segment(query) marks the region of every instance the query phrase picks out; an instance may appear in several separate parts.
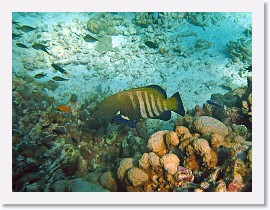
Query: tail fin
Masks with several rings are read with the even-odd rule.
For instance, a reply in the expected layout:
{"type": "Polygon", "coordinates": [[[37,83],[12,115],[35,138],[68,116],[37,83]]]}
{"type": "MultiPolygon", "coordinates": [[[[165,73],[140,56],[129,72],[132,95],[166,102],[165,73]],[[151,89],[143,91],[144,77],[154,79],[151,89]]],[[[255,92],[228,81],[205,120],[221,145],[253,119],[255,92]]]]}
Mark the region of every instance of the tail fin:
{"type": "Polygon", "coordinates": [[[182,116],[186,115],[185,114],[185,111],[183,105],[179,92],[176,92],[175,94],[168,99],[167,100],[166,104],[167,104],[169,109],[173,111],[182,116]]]}

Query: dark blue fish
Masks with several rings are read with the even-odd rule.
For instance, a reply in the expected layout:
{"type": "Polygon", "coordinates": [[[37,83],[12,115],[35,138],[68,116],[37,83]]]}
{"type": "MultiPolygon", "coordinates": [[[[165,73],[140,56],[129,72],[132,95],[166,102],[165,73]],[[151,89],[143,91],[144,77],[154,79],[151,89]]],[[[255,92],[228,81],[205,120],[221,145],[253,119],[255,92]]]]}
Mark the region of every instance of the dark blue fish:
{"type": "Polygon", "coordinates": [[[249,71],[247,72],[252,72],[252,65],[249,66],[245,69],[249,71]]]}
{"type": "Polygon", "coordinates": [[[24,35],[20,34],[12,33],[12,39],[16,39],[22,37],[24,35]]]}
{"type": "Polygon", "coordinates": [[[145,44],[147,46],[150,48],[155,49],[159,48],[158,47],[154,42],[150,41],[146,41],[145,44]]]}
{"type": "Polygon", "coordinates": [[[21,43],[16,43],[16,44],[18,47],[27,49],[29,48],[25,45],[21,43]]]}
{"type": "Polygon", "coordinates": [[[137,123],[138,123],[138,120],[131,120],[128,118],[124,116],[119,113],[120,114],[118,114],[113,117],[113,121],[119,124],[123,124],[128,126],[132,128],[135,128],[137,123]]]}
{"type": "Polygon", "coordinates": [[[56,70],[62,73],[63,74],[67,74],[67,71],[63,69],[63,68],[56,64],[52,64],[51,66],[56,70]]]}
{"type": "Polygon", "coordinates": [[[12,24],[17,25],[19,24],[19,22],[14,20],[12,20],[12,24]]]}
{"type": "Polygon", "coordinates": [[[216,102],[212,100],[207,100],[206,102],[211,105],[216,106],[220,108],[222,108],[222,106],[216,102]]]}
{"type": "Polygon", "coordinates": [[[32,47],[37,50],[41,50],[49,54],[50,54],[47,50],[48,47],[42,44],[35,43],[37,44],[33,44],[32,47]]]}

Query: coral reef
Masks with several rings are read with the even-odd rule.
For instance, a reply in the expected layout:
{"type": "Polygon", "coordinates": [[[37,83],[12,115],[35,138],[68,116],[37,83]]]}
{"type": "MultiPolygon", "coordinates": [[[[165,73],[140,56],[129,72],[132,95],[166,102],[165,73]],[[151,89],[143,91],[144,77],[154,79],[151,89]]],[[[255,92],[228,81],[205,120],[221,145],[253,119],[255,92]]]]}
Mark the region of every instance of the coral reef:
{"type": "Polygon", "coordinates": [[[252,64],[252,42],[251,38],[242,37],[244,38],[239,38],[236,42],[232,41],[228,42],[227,45],[227,50],[229,55],[235,63],[236,62],[242,62],[247,66],[251,66],[252,64]]]}
{"type": "Polygon", "coordinates": [[[209,25],[217,23],[221,18],[220,14],[218,13],[209,12],[205,13],[201,12],[188,12],[185,14],[185,18],[193,24],[199,26],[209,26],[209,25]]]}
{"type": "MultiPolygon", "coordinates": [[[[183,87],[183,92],[188,91],[188,84],[198,82],[193,79],[181,79],[182,71],[190,71],[202,65],[187,61],[193,54],[198,54],[195,63],[205,63],[206,68],[215,64],[202,60],[202,54],[213,57],[212,51],[216,37],[199,37],[199,33],[186,30],[186,26],[198,28],[202,31],[218,21],[225,14],[205,13],[171,13],[161,12],[154,14],[144,12],[135,14],[103,13],[90,13],[80,20],[74,18],[68,22],[60,21],[50,24],[37,24],[36,29],[26,35],[16,38],[29,47],[37,41],[48,48],[48,53],[29,48],[28,50],[20,48],[14,43],[14,65],[12,83],[12,189],[16,192],[105,192],[109,191],[160,192],[176,191],[181,192],[206,191],[225,192],[252,191],[252,79],[248,76],[248,85],[235,89],[231,82],[226,85],[230,92],[224,95],[216,93],[211,96],[212,100],[218,103],[220,107],[204,104],[202,108],[198,105],[183,117],[164,122],[157,120],[142,120],[132,129],[109,122],[91,118],[91,112],[97,101],[119,89],[142,84],[142,76],[148,82],[163,81],[165,86],[172,83],[174,77],[179,77],[183,87]],[[66,69],[68,81],[58,82],[51,80],[57,74],[62,75],[51,68],[51,63],[57,63],[66,69]],[[87,35],[95,37],[95,42],[88,42],[83,38],[87,35]],[[114,78],[119,86],[113,88],[114,78]],[[151,77],[157,74],[158,81],[151,77]],[[66,106],[66,111],[58,108],[66,106]],[[74,92],[65,90],[74,88],[74,92]],[[143,65],[138,69],[138,62],[143,65]],[[36,79],[35,75],[43,75],[36,79]],[[100,81],[99,85],[92,81],[100,81]],[[156,63],[160,61],[160,68],[156,63]],[[128,80],[123,82],[123,77],[128,80]]],[[[245,32],[247,39],[228,43],[228,51],[234,59],[249,65],[251,64],[251,55],[248,51],[251,46],[251,28],[247,28],[245,32]]],[[[206,80],[206,86],[212,94],[214,85],[206,80]]],[[[19,34],[19,30],[14,27],[13,32],[19,34]]],[[[201,90],[197,90],[195,94],[199,95],[201,90]]],[[[185,102],[191,104],[199,102],[185,102]]]]}
{"type": "Polygon", "coordinates": [[[248,105],[252,106],[251,97],[251,76],[248,79],[248,86],[237,89],[219,97],[222,107],[212,106],[205,104],[203,108],[198,106],[177,120],[175,130],[171,131],[166,130],[156,132],[149,137],[147,146],[149,150],[142,155],[131,158],[126,158],[122,160],[118,169],[121,188],[130,191],[148,191],[152,192],[161,191],[184,191],[207,192],[205,191],[222,192],[251,191],[252,169],[252,153],[251,130],[251,109],[248,115],[242,105],[245,100],[249,101],[248,105]],[[239,111],[237,116],[228,115],[228,110],[235,110],[239,111]],[[137,178],[129,175],[129,170],[135,170],[137,178]],[[247,126],[242,124],[236,124],[240,122],[244,119],[246,119],[247,126]],[[228,101],[230,97],[232,101],[228,101]],[[228,120],[229,116],[231,120],[228,120]],[[138,177],[141,177],[138,181],[138,177]]]}
{"type": "Polygon", "coordinates": [[[222,108],[214,106],[208,104],[204,104],[203,107],[197,106],[194,109],[190,110],[186,116],[178,119],[180,125],[184,123],[188,128],[191,123],[192,116],[201,116],[203,115],[212,117],[221,121],[226,125],[232,127],[233,124],[246,126],[250,130],[252,126],[252,77],[248,76],[247,79],[247,86],[243,86],[227,93],[223,95],[218,93],[219,94],[212,94],[211,99],[216,102],[222,106],[222,108]]]}

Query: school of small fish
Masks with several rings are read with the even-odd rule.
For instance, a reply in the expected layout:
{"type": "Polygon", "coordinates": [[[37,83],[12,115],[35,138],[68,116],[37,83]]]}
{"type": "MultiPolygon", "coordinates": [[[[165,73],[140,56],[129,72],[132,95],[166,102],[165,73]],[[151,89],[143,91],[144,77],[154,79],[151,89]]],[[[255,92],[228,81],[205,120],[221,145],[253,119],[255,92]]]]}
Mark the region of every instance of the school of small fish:
{"type": "MultiPolygon", "coordinates": [[[[154,85],[145,87],[137,88],[126,91],[124,91],[109,97],[98,104],[93,115],[99,118],[111,119],[117,123],[124,124],[130,127],[135,127],[140,118],[154,118],[164,120],[169,120],[171,117],[171,110],[181,115],[185,113],[179,93],[177,93],[168,99],[165,91],[160,86],[154,85]],[[122,104],[124,100],[128,100],[128,103],[122,104]]],[[[12,20],[12,24],[15,25],[15,28],[23,33],[16,33],[12,33],[12,39],[16,40],[22,37],[24,33],[29,33],[30,33],[38,28],[26,25],[21,25],[17,20],[12,20]]],[[[26,49],[32,48],[36,50],[40,50],[50,55],[49,47],[41,43],[33,43],[30,47],[18,41],[15,46],[26,49]]],[[[51,66],[55,71],[67,75],[68,72],[58,64],[52,62],[51,66]]],[[[100,40],[89,34],[87,34],[82,37],[85,42],[92,43],[100,40]]],[[[149,40],[143,44],[152,49],[157,49],[158,45],[154,42],[149,40]]],[[[53,76],[52,80],[59,82],[67,81],[69,79],[59,76],[53,76]]],[[[35,75],[34,78],[38,80],[44,78],[48,74],[42,72],[35,75]]],[[[58,110],[70,113],[70,108],[64,106],[58,106],[58,110]]]]}
{"type": "MultiPolygon", "coordinates": [[[[31,26],[25,25],[20,26],[20,24],[18,21],[14,20],[12,20],[12,24],[15,25],[16,25],[16,29],[21,31],[25,33],[28,33],[35,30],[37,29],[31,26]]],[[[36,50],[40,50],[48,54],[49,55],[51,55],[49,51],[48,50],[48,46],[45,45],[40,43],[33,43],[31,47],[36,50]]],[[[67,74],[67,71],[58,65],[56,64],[51,64],[51,65],[55,70],[60,72],[63,74],[67,74]]],[[[21,33],[14,33],[13,31],[12,35],[12,39],[18,39],[22,37],[24,35],[21,33]]],[[[65,81],[69,79],[67,79],[59,76],[56,76],[52,77],[52,80],[57,81],[65,81]]],[[[29,49],[30,47],[20,42],[17,42],[16,45],[18,47],[26,49],[29,49]]],[[[43,73],[36,74],[33,78],[40,79],[46,76],[46,74],[42,72],[43,73]]],[[[83,38],[87,41],[96,40],[96,41],[98,40],[89,35],[87,35],[83,38]]]]}

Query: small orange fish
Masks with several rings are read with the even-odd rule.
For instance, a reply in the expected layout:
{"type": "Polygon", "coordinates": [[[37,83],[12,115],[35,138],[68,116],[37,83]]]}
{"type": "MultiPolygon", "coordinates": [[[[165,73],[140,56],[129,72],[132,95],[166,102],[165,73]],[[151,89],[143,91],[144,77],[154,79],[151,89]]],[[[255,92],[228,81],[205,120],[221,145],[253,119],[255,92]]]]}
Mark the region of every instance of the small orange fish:
{"type": "Polygon", "coordinates": [[[67,106],[63,105],[61,105],[56,108],[59,110],[67,113],[71,113],[71,109],[67,106]]]}

